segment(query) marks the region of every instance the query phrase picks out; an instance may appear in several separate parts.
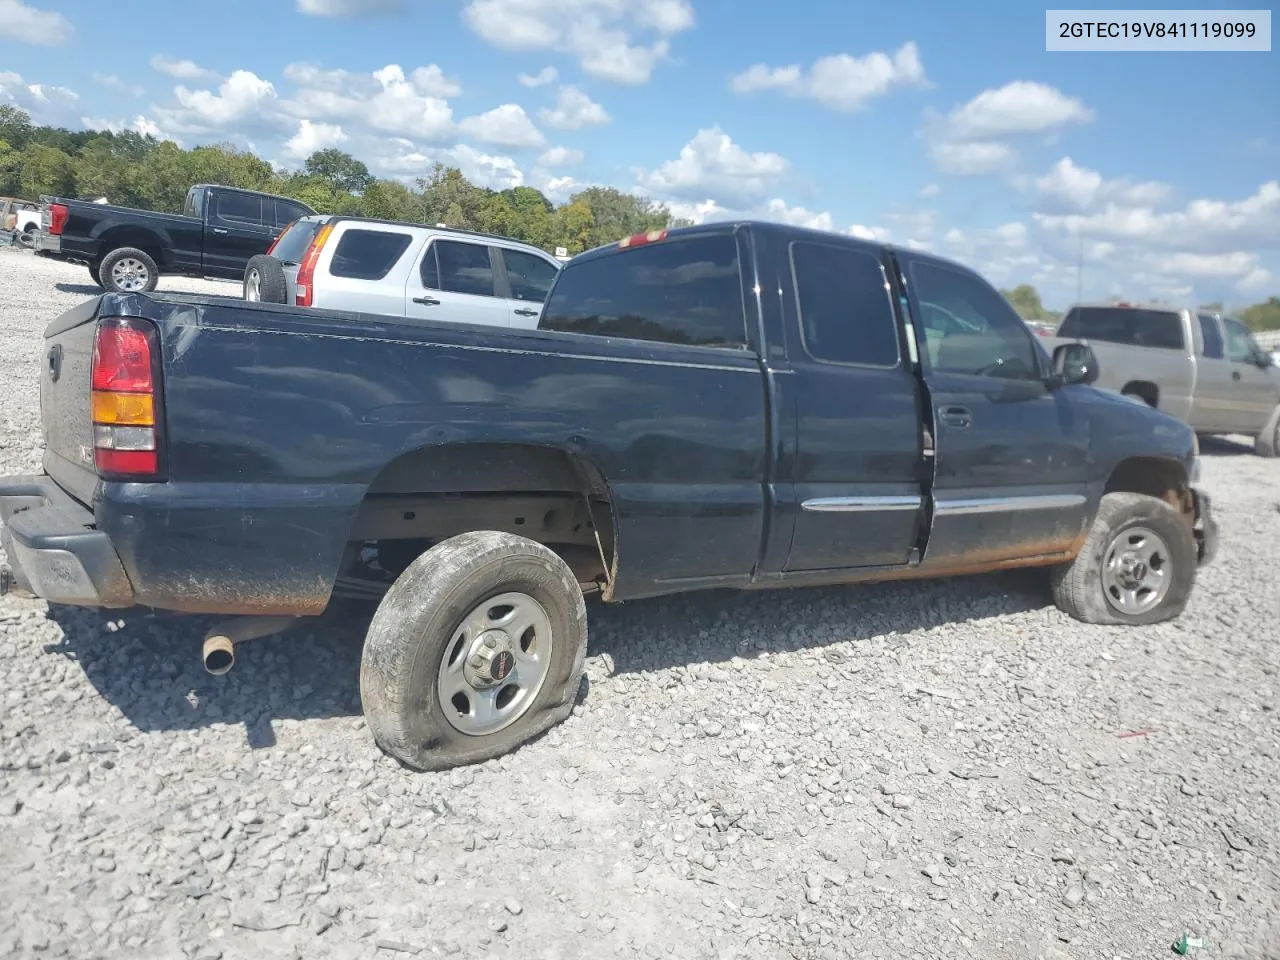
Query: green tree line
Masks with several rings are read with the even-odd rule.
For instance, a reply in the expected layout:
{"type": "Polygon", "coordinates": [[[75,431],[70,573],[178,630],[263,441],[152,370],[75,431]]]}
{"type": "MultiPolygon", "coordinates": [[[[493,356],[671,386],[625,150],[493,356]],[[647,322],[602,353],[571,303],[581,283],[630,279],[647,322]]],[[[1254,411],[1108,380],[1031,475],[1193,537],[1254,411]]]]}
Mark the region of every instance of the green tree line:
{"type": "Polygon", "coordinates": [[[311,154],[299,169],[280,173],[259,156],[223,143],[187,149],[142,133],[67,129],[35,125],[23,110],[0,105],[0,194],[36,200],[42,195],[90,198],[105,196],[113,204],[169,212],[180,212],[191,184],[216,183],[297,198],[321,213],[339,213],[431,224],[439,223],[512,237],[551,251],[560,246],[575,254],[634,233],[688,224],[673,217],[667,207],[612,188],[590,187],[579,191],[558,207],[535,188],[522,186],[497,191],[472,184],[457,168],[435,163],[413,185],[373,176],[363,162],[344,152],[331,148],[311,154]]]}

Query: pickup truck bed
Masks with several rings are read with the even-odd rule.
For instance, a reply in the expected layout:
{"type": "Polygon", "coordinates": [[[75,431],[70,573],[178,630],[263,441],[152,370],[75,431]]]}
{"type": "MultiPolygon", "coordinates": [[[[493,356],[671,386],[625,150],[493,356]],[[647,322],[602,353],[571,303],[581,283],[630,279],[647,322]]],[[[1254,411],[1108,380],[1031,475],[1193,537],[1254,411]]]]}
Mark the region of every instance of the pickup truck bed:
{"type": "MultiPolygon", "coordinates": [[[[719,586],[746,589],[950,575],[1018,566],[1053,566],[1057,601],[1080,619],[1139,624],[1178,615],[1200,563],[1211,559],[1216,536],[1207,497],[1196,488],[1196,437],[1173,418],[1087,386],[1096,374],[1087,348],[1067,349],[1051,362],[1005,301],[974,274],[935,258],[790,227],[744,223],[650,235],[584,255],[568,265],[553,287],[538,331],[424,322],[184,296],[105,295],[50,325],[40,391],[47,441],[45,476],[0,480],[4,541],[18,586],[56,602],[229,614],[315,615],[339,594],[383,597],[367,643],[365,696],[378,743],[412,766],[448,765],[502,752],[568,713],[586,639],[581,592],[616,601],[719,586]],[[451,655],[468,670],[550,670],[527,694],[533,711],[480,734],[448,711],[451,655]],[[517,597],[501,609],[542,611],[527,622],[562,639],[543,659],[476,619],[447,598],[471,594],[483,608],[485,596],[517,597]],[[948,335],[925,351],[912,322],[925,295],[975,313],[975,332],[948,335]],[[403,712],[435,675],[413,673],[428,661],[440,667],[438,699],[403,712]],[[1100,565],[1124,562],[1127,578],[1104,590],[1100,565]],[[663,323],[688,323],[682,336],[658,331],[665,303],[683,302],[663,323]],[[819,359],[868,349],[876,342],[874,363],[819,359]],[[425,661],[406,651],[423,636],[436,646],[425,661]],[[742,325],[731,337],[705,333],[711,322],[742,325]]],[[[460,696],[484,698],[488,679],[471,674],[460,696]]]]}

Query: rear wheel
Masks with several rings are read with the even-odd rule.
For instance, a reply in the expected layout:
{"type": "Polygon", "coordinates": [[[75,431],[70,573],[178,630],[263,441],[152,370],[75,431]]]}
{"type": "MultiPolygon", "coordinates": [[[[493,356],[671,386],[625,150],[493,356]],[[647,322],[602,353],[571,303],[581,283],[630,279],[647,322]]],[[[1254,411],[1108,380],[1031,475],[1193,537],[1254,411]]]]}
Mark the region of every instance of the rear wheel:
{"type": "Polygon", "coordinates": [[[1132,493],[1114,493],[1103,496],[1089,536],[1075,561],[1052,570],[1052,584],[1056,605],[1074,618],[1088,623],[1138,625],[1155,623],[1178,617],[1187,603],[1197,574],[1198,550],[1191,527],[1168,503],[1154,497],[1132,493]]]}
{"type": "Polygon", "coordinates": [[[98,287],[102,289],[103,285],[99,275],[101,266],[101,260],[94,260],[87,265],[88,271],[93,283],[98,287]]]}
{"type": "Polygon", "coordinates": [[[260,254],[251,258],[246,267],[243,290],[243,297],[246,301],[276,304],[283,304],[287,302],[287,284],[283,268],[279,261],[268,255],[260,254]]]}
{"type": "Polygon", "coordinates": [[[438,770],[487,760],[508,752],[566,718],[572,709],[582,675],[587,636],[585,601],[575,577],[560,556],[535,541],[502,532],[484,531],[457,535],[421,555],[406,568],[382,600],[371,622],[362,657],[360,686],[365,718],[381,750],[417,770],[438,770]]]}
{"type": "Polygon", "coordinates": [[[156,288],[159,277],[159,270],[153,258],[140,248],[124,247],[110,251],[102,260],[98,272],[99,283],[109,292],[130,293],[148,293],[156,288]]]}

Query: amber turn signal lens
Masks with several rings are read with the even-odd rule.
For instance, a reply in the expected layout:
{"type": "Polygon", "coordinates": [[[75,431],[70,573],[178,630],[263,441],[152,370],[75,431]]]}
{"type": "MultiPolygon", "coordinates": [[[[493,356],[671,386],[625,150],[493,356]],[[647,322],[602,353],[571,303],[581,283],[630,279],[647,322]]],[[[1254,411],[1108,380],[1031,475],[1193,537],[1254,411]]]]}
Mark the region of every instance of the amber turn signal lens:
{"type": "Polygon", "coordinates": [[[136,394],[96,391],[92,392],[92,419],[94,423],[139,426],[154,426],[154,414],[153,397],[149,394],[136,394]]]}

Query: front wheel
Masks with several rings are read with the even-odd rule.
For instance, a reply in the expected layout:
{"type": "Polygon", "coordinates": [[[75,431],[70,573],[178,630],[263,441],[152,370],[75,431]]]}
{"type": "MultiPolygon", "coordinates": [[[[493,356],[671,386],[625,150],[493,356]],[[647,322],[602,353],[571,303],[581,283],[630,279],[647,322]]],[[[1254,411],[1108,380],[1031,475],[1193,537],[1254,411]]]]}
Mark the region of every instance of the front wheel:
{"type": "Polygon", "coordinates": [[[153,258],[146,252],[138,248],[122,247],[111,251],[103,257],[98,272],[99,281],[107,292],[132,293],[148,293],[156,288],[159,277],[159,270],[153,258]]]}
{"type": "Polygon", "coordinates": [[[1264,427],[1255,438],[1255,453],[1260,456],[1270,458],[1280,457],[1280,405],[1278,405],[1272,413],[1264,427]]]}
{"type": "Polygon", "coordinates": [[[558,555],[535,541],[502,532],[482,531],[457,535],[422,554],[405,569],[382,600],[371,623],[362,655],[360,687],[365,718],[379,748],[412,769],[437,770],[488,760],[508,752],[565,719],[572,710],[582,676],[588,634],[584,597],[573,573],[558,555]]]}
{"type": "Polygon", "coordinates": [[[1079,621],[1101,624],[1145,625],[1173,619],[1181,613],[1189,598],[1197,574],[1198,551],[1191,525],[1167,503],[1154,497],[1132,493],[1114,493],[1103,496],[1093,526],[1081,551],[1071,563],[1055,568],[1051,575],[1056,606],[1079,621]]]}

